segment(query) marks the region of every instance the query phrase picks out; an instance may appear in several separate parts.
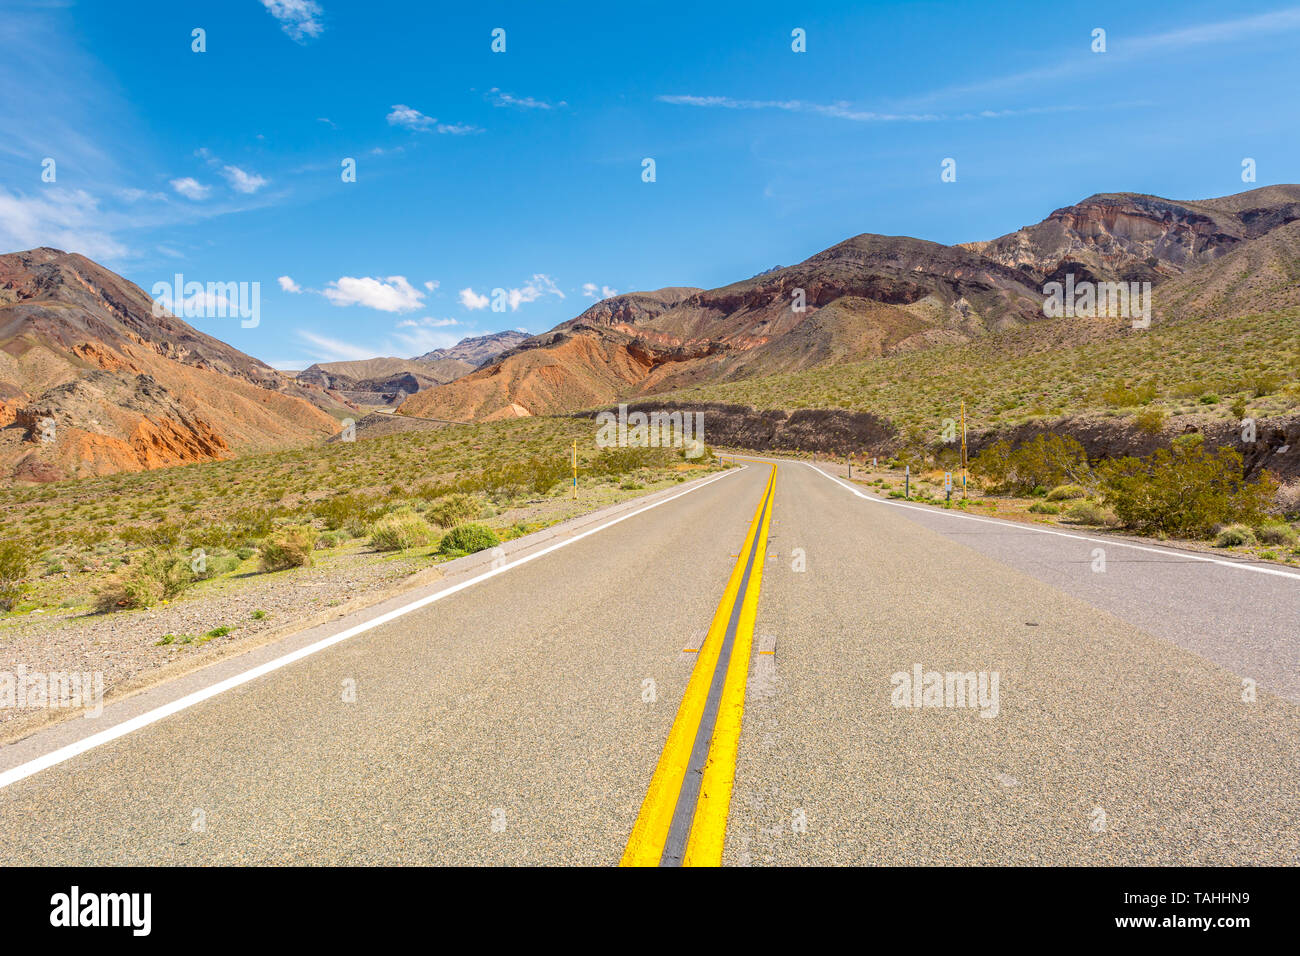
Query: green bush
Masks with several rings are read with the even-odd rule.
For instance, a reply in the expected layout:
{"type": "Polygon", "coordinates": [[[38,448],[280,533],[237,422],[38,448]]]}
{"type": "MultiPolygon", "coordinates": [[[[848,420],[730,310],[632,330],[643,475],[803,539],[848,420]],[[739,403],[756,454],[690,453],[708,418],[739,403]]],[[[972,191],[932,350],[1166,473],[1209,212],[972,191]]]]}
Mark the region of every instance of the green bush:
{"type": "Polygon", "coordinates": [[[98,591],[94,602],[96,609],[102,613],[118,610],[150,607],[162,601],[175,598],[194,583],[195,579],[188,560],[164,551],[149,549],[137,555],[111,580],[98,591]]]}
{"type": "Polygon", "coordinates": [[[1212,453],[1205,452],[1202,434],[1194,433],[1178,437],[1169,449],[1161,449],[1142,459],[1126,457],[1102,463],[1097,472],[1102,486],[1101,501],[1113,508],[1119,520],[1127,527],[1146,532],[1161,532],[1180,537],[1208,537],[1216,526],[1233,522],[1249,524],[1261,522],[1277,485],[1266,473],[1252,481],[1244,479],[1241,454],[1225,446],[1212,453]]]}
{"type": "Polygon", "coordinates": [[[1254,531],[1259,543],[1275,545],[1291,545],[1296,543],[1299,537],[1295,529],[1285,522],[1270,522],[1259,525],[1254,531]]]}
{"type": "Polygon", "coordinates": [[[1057,505],[1046,502],[1034,502],[1027,510],[1032,513],[1054,515],[1059,514],[1061,509],[1057,505]]]}
{"type": "Polygon", "coordinates": [[[16,540],[0,541],[0,610],[9,611],[17,604],[25,590],[24,578],[30,565],[31,547],[16,540]]]}
{"type": "Polygon", "coordinates": [[[1078,499],[1086,497],[1087,493],[1083,487],[1077,484],[1065,484],[1058,485],[1051,489],[1046,496],[1048,501],[1057,501],[1078,499]]]}
{"type": "Polygon", "coordinates": [[[260,549],[260,561],[264,571],[273,571],[310,565],[318,532],[310,526],[298,526],[276,530],[263,539],[260,549]]]}
{"type": "Polygon", "coordinates": [[[440,553],[447,555],[460,555],[473,553],[486,549],[498,546],[500,542],[496,534],[484,525],[476,524],[463,524],[454,528],[443,536],[439,548],[440,553]]]}
{"type": "Polygon", "coordinates": [[[428,545],[434,539],[434,531],[424,519],[417,515],[408,513],[404,514],[398,513],[382,518],[371,527],[370,545],[380,551],[395,551],[428,545]]]}
{"type": "Polygon", "coordinates": [[[1257,542],[1255,534],[1250,527],[1240,524],[1234,524],[1221,530],[1214,541],[1215,547],[1254,546],[1257,542]]]}
{"type": "Polygon", "coordinates": [[[1045,432],[1014,448],[1008,440],[1001,440],[983,450],[971,463],[971,473],[990,483],[1000,490],[1013,495],[1027,495],[1039,486],[1050,487],[1061,484],[1066,478],[1080,484],[1089,471],[1086,455],[1081,444],[1072,437],[1045,432]]]}
{"type": "Polygon", "coordinates": [[[1088,501],[1075,501],[1066,508],[1063,516],[1067,519],[1078,524],[1093,525],[1102,525],[1110,523],[1110,515],[1098,504],[1088,501]]]}
{"type": "Polygon", "coordinates": [[[446,497],[427,508],[425,515],[428,520],[443,528],[451,528],[478,515],[482,509],[481,502],[468,494],[458,493],[446,497]]]}

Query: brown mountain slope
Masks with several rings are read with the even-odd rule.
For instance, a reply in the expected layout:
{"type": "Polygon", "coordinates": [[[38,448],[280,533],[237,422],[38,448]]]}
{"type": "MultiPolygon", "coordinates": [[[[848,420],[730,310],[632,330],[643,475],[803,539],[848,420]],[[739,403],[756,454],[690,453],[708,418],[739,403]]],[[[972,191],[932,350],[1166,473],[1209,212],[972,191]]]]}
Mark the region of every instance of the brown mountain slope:
{"type": "MultiPolygon", "coordinates": [[[[994,240],[948,246],[916,239],[863,234],[801,262],[714,290],[677,288],[612,297],[543,335],[532,338],[467,377],[409,398],[398,411],[435,417],[488,417],[516,405],[533,414],[564,411],[705,383],[730,381],[855,361],[945,343],[959,343],[1043,320],[1043,285],[1072,273],[1077,281],[1151,281],[1156,322],[1209,313],[1233,315],[1291,305],[1300,300],[1300,186],[1282,184],[1211,200],[1177,201],[1133,193],[1100,194],[1055,211],[1042,222],[994,240]],[[790,307],[799,293],[806,301],[804,312],[790,307]]],[[[1088,322],[1088,338],[1122,334],[1124,322],[1088,322]]]]}
{"type": "Polygon", "coordinates": [[[323,390],[299,385],[275,370],[170,315],[152,316],[152,301],[142,289],[81,256],[46,248],[0,256],[0,476],[24,481],[142,469],[221,457],[295,443],[337,431],[337,420],[318,406],[345,408],[323,390]]]}
{"type": "Polygon", "coordinates": [[[453,360],[469,363],[472,367],[476,367],[512,348],[528,338],[528,334],[514,330],[506,330],[500,332],[465,338],[453,346],[443,349],[437,349],[417,357],[416,361],[434,363],[444,360],[453,360]]]}

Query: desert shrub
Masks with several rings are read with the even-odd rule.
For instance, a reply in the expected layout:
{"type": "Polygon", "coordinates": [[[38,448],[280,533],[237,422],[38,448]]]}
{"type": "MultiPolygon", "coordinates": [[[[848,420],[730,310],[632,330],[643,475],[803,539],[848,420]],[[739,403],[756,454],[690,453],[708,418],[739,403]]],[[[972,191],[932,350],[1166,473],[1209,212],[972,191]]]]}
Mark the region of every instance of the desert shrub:
{"type": "Polygon", "coordinates": [[[1274,545],[1294,545],[1300,537],[1295,530],[1289,524],[1282,522],[1268,522],[1258,526],[1255,530],[1255,535],[1260,543],[1274,545]]]}
{"type": "Polygon", "coordinates": [[[1156,392],[1155,386],[1151,384],[1143,384],[1131,389],[1122,383],[1116,383],[1102,390],[1100,396],[1103,402],[1116,408],[1132,407],[1147,404],[1155,398],[1156,392]]]}
{"type": "Polygon", "coordinates": [[[343,527],[351,518],[360,516],[364,521],[367,505],[361,498],[351,493],[339,495],[316,503],[311,507],[311,513],[323,522],[327,530],[336,531],[343,527]]]}
{"type": "Polygon", "coordinates": [[[1064,484],[1053,487],[1047,494],[1047,500],[1051,501],[1072,500],[1086,497],[1087,492],[1083,487],[1077,484],[1064,484]]]}
{"type": "Polygon", "coordinates": [[[1027,510],[1032,513],[1054,515],[1059,514],[1061,509],[1058,505],[1052,504],[1044,501],[1034,502],[1027,510]]]}
{"type": "Polygon", "coordinates": [[[496,534],[490,529],[483,525],[470,523],[457,526],[445,534],[440,542],[439,551],[444,554],[451,555],[471,554],[501,544],[496,534]]]}
{"type": "Polygon", "coordinates": [[[1187,537],[1207,537],[1215,526],[1232,522],[1257,523],[1262,519],[1277,484],[1265,474],[1249,482],[1243,477],[1242,458],[1234,449],[1222,447],[1211,453],[1205,451],[1202,434],[1179,436],[1168,449],[1161,449],[1142,459],[1126,457],[1102,463],[1098,469],[1102,501],[1113,508],[1119,520],[1128,528],[1187,537]]]}
{"type": "Polygon", "coordinates": [[[1158,435],[1163,431],[1167,418],[1166,410],[1157,406],[1153,406],[1144,409],[1134,417],[1134,423],[1139,430],[1147,434],[1158,435]]]}
{"type": "Polygon", "coordinates": [[[191,553],[189,564],[194,580],[208,580],[233,571],[240,562],[239,557],[232,553],[221,551],[204,554],[202,561],[196,561],[191,553]]]}
{"type": "Polygon", "coordinates": [[[132,557],[131,561],[97,592],[94,604],[99,612],[150,607],[162,601],[173,599],[194,583],[195,577],[188,560],[172,553],[155,549],[149,549],[132,557]]]}
{"type": "Polygon", "coordinates": [[[664,467],[668,464],[672,449],[664,448],[632,447],[603,448],[586,470],[595,474],[605,476],[619,476],[645,468],[664,467]]]}
{"type": "Polygon", "coordinates": [[[433,540],[434,532],[428,523],[418,515],[410,513],[397,513],[382,518],[372,526],[370,536],[370,545],[380,551],[389,551],[404,550],[429,544],[433,540]]]}
{"type": "Polygon", "coordinates": [[[309,526],[297,526],[279,529],[269,534],[263,539],[260,549],[260,559],[263,570],[272,571],[310,565],[318,532],[309,526]]]}
{"type": "Polygon", "coordinates": [[[31,547],[16,540],[0,541],[0,610],[9,611],[17,604],[25,590],[24,578],[30,564],[31,547]]]}
{"type": "Polygon", "coordinates": [[[479,514],[482,509],[480,501],[471,496],[460,492],[448,496],[428,507],[425,513],[427,519],[444,528],[451,528],[479,514]]]}
{"type": "Polygon", "coordinates": [[[315,546],[317,550],[326,550],[338,547],[344,537],[342,533],[338,531],[327,531],[319,536],[315,546]]]}
{"type": "Polygon", "coordinates": [[[1218,534],[1214,543],[1216,547],[1252,546],[1257,543],[1256,536],[1250,527],[1242,524],[1233,524],[1221,530],[1218,534]]]}
{"type": "Polygon", "coordinates": [[[1008,440],[1000,440],[982,451],[971,464],[971,472],[1006,493],[1024,495],[1029,493],[1037,486],[1053,487],[1068,479],[1080,484],[1089,471],[1087,459],[1082,445],[1071,437],[1046,432],[1014,448],[1008,440]]]}
{"type": "Polygon", "coordinates": [[[1063,515],[1066,519],[1076,523],[1090,525],[1098,525],[1109,524],[1111,515],[1103,508],[1094,502],[1083,500],[1074,502],[1065,508],[1063,515]]]}

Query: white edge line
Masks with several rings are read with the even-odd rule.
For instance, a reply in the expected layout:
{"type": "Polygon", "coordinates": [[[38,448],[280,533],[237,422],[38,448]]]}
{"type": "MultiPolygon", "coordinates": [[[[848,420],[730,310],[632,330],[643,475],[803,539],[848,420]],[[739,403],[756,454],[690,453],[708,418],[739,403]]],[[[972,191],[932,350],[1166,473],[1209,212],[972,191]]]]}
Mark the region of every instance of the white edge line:
{"type": "Polygon", "coordinates": [[[223,693],[465,589],[479,582],[498,575],[576,542],[630,518],[672,501],[746,468],[742,467],[716,475],[680,492],[627,513],[602,524],[376,617],[127,720],[0,773],[0,789],[223,693]]]}
{"type": "Polygon", "coordinates": [[[1153,547],[1047,529],[1033,525],[965,514],[916,505],[910,505],[869,495],[862,492],[811,463],[794,461],[793,463],[803,464],[861,498],[875,503],[949,517],[1015,528],[1110,546],[1120,547],[1190,560],[1212,563],[1225,567],[1290,578],[1300,580],[1300,574],[1280,569],[1233,562],[1206,556],[1194,555],[1153,547]]]}

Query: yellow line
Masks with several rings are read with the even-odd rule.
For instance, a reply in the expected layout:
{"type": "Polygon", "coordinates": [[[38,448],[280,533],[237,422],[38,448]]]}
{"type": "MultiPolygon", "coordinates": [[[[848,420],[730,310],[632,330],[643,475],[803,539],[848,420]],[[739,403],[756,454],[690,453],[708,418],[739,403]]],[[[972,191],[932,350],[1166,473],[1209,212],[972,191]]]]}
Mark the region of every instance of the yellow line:
{"type": "MultiPolygon", "coordinates": [[[[698,801],[683,860],[683,866],[717,866],[721,864],[743,714],[745,694],[768,530],[774,494],[768,500],[761,520],[757,552],[742,605],[709,753],[705,767],[698,801]]],[[[774,464],[770,481],[774,484],[777,470],[774,464]]]]}
{"type": "MultiPolygon", "coordinates": [[[[770,513],[769,490],[774,486],[776,469],[774,464],[739,556],[700,651],[696,664],[672,726],[620,864],[624,866],[657,866],[661,858],[719,657],[729,620],[744,576],[746,560],[756,536],[762,533],[762,541],[766,540],[767,517],[770,513]]],[[[742,616],[750,594],[757,600],[757,577],[761,561],[756,560],[745,602],[742,606],[742,616]]],[[[739,643],[733,645],[732,662],[736,660],[739,643]]],[[[748,639],[744,656],[748,661],[748,639]]],[[[752,617],[749,632],[752,638],[752,617]]]]}

